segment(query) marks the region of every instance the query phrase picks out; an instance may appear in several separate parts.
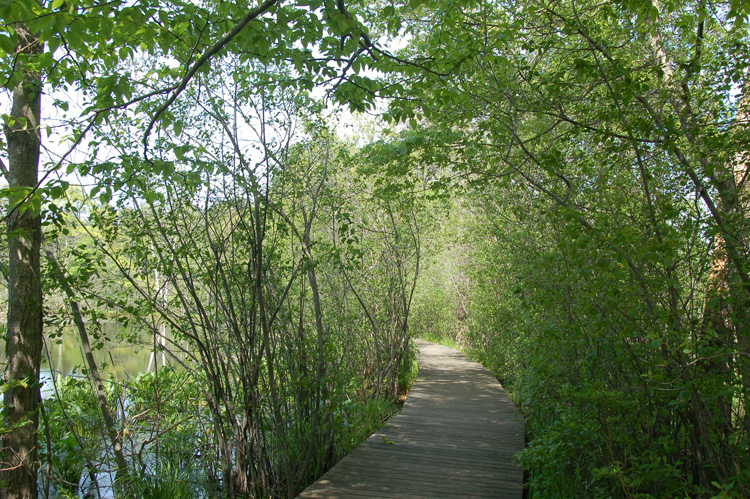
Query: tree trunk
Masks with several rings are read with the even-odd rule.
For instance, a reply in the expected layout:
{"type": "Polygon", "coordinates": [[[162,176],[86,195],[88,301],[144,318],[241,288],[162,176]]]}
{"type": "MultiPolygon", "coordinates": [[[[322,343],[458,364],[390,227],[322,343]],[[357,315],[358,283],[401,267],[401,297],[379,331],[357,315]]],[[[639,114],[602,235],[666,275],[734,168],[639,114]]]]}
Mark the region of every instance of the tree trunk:
{"type": "MultiPolygon", "coordinates": [[[[2,434],[2,446],[0,450],[0,499],[25,499],[37,497],[37,445],[38,411],[40,399],[39,378],[42,347],[42,295],[40,269],[41,221],[38,206],[34,208],[35,189],[37,185],[41,137],[39,131],[41,100],[41,80],[39,75],[26,73],[23,79],[13,91],[11,118],[13,122],[5,130],[8,143],[9,166],[6,175],[10,189],[16,189],[22,200],[10,206],[7,222],[9,254],[8,303],[8,327],[6,341],[6,358],[5,379],[9,386],[4,395],[4,424],[6,433],[2,434]]],[[[41,53],[42,44],[22,25],[15,25],[19,41],[18,54],[41,53]]]]}
{"type": "MultiPolygon", "coordinates": [[[[725,354],[701,363],[706,372],[719,373],[718,382],[730,385],[735,377],[740,383],[739,401],[743,409],[734,415],[732,393],[728,393],[715,402],[714,415],[719,436],[718,445],[726,445],[732,431],[747,431],[750,427],[748,412],[750,408],[750,368],[746,356],[750,348],[750,338],[748,334],[747,293],[727,252],[727,239],[721,234],[717,234],[714,245],[713,262],[703,313],[703,328],[713,330],[715,339],[708,341],[714,350],[725,354]]],[[[747,215],[747,179],[748,173],[747,150],[739,150],[731,161],[715,175],[715,183],[721,196],[719,205],[731,223],[735,244],[742,249],[747,247],[745,222],[747,215]]],[[[742,134],[750,119],[750,76],[746,78],[736,118],[737,133],[742,134]]],[[[746,264],[748,256],[744,250],[739,254],[746,264]]],[[[733,471],[730,462],[726,466],[728,472],[733,471]]]]}

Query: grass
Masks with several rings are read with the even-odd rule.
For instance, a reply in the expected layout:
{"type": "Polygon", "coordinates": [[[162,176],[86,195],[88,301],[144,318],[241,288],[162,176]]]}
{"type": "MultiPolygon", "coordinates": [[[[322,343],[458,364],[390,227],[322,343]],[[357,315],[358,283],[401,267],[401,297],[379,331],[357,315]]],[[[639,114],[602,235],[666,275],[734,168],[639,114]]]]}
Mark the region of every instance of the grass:
{"type": "Polygon", "coordinates": [[[345,410],[340,413],[343,424],[336,433],[337,445],[343,456],[362,443],[379,428],[386,424],[388,420],[400,410],[400,406],[389,399],[379,398],[365,401],[353,401],[345,406],[345,410]]]}
{"type": "Polygon", "coordinates": [[[419,338],[428,341],[460,351],[462,350],[461,346],[458,344],[454,338],[445,336],[441,336],[431,333],[423,333],[419,335],[419,338]]]}

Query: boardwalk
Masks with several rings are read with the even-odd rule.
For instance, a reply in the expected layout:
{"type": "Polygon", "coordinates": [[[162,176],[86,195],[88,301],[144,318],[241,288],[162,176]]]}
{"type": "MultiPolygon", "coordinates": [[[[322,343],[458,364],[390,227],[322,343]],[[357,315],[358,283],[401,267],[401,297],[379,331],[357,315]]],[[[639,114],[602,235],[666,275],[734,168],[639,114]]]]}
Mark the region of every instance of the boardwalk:
{"type": "Polygon", "coordinates": [[[452,497],[522,498],[522,469],[513,463],[512,456],[524,447],[524,427],[512,403],[492,374],[480,365],[469,361],[464,355],[449,348],[418,340],[420,355],[420,378],[413,386],[402,412],[301,494],[299,498],[444,498],[452,497]]]}

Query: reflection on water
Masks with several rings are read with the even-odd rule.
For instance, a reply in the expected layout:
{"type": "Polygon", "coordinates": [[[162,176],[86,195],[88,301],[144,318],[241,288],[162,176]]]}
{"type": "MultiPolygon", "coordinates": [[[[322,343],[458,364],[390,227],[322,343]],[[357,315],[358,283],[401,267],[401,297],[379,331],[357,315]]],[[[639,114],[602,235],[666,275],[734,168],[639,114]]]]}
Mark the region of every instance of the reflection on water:
{"type": "MultiPolygon", "coordinates": [[[[103,323],[101,327],[102,331],[102,348],[94,350],[94,356],[104,379],[114,376],[120,379],[139,376],[137,375],[165,365],[176,365],[171,356],[161,351],[155,353],[154,337],[128,331],[116,323],[103,323]]],[[[54,393],[53,376],[60,375],[84,376],[86,366],[77,331],[72,328],[67,328],[61,338],[46,338],[47,349],[43,354],[40,376],[43,382],[42,395],[46,398],[54,393]]],[[[0,367],[4,370],[5,360],[5,342],[3,337],[0,341],[0,367]]],[[[169,347],[171,343],[165,342],[168,348],[181,360],[185,357],[183,353],[169,347]]],[[[93,336],[90,342],[95,343],[93,336]]],[[[165,331],[168,338],[169,332],[165,331]]]]}
{"type": "MultiPolygon", "coordinates": [[[[115,377],[120,381],[166,365],[179,366],[170,355],[157,348],[153,336],[127,330],[117,323],[103,323],[94,338],[94,332],[87,328],[93,347],[100,338],[100,346],[93,353],[99,369],[104,379],[115,377]]],[[[55,392],[55,380],[61,376],[84,376],[87,369],[77,330],[73,328],[67,328],[59,338],[45,338],[46,348],[43,352],[40,376],[42,383],[41,391],[44,398],[50,398],[55,392]]],[[[105,453],[98,456],[102,460],[95,475],[100,499],[111,499],[115,496],[113,492],[114,474],[113,466],[105,453]]],[[[168,330],[164,330],[167,340],[156,339],[160,344],[166,346],[179,360],[184,360],[186,356],[168,340],[171,336],[168,330]]],[[[88,472],[84,470],[79,480],[81,495],[86,491],[92,492],[93,488],[88,472]]],[[[5,368],[5,338],[0,336],[0,370],[5,368]]],[[[53,486],[50,497],[55,498],[59,497],[53,486]]],[[[0,392],[0,403],[3,396],[0,392]]]]}

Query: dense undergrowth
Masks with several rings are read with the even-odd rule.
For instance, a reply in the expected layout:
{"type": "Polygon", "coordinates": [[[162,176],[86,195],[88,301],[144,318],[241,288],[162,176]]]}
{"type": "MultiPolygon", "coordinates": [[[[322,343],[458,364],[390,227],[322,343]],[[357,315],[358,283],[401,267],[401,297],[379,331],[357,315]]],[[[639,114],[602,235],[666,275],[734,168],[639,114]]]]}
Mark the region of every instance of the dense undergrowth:
{"type": "MultiPolygon", "coordinates": [[[[41,430],[41,486],[43,491],[59,498],[77,498],[81,495],[165,499],[180,499],[222,496],[220,459],[216,452],[210,414],[197,397],[199,381],[185,371],[162,367],[156,372],[144,373],[126,383],[127,398],[122,402],[126,426],[123,431],[132,447],[128,450],[136,472],[118,486],[111,488],[115,473],[106,443],[101,438],[95,397],[85,379],[70,377],[60,378],[55,395],[45,401],[45,415],[41,430]]],[[[331,466],[359,445],[401,408],[391,398],[347,399],[337,401],[329,401],[324,410],[330,414],[330,424],[326,430],[330,435],[329,445],[319,450],[327,454],[313,457],[331,466]]],[[[288,448],[286,452],[297,455],[306,452],[305,439],[310,432],[310,421],[288,420],[288,428],[299,435],[297,448],[288,448]]],[[[409,370],[402,373],[400,381],[405,392],[417,373],[409,370]]],[[[116,385],[113,379],[107,394],[113,404],[117,401],[116,385]]],[[[274,439],[273,429],[269,425],[258,438],[274,439]]],[[[274,456],[271,461],[280,466],[282,456],[274,456]]],[[[311,477],[299,485],[302,489],[316,477],[311,477]]]]}
{"type": "MultiPolygon", "coordinates": [[[[419,238],[430,222],[423,197],[399,179],[391,183],[356,146],[338,140],[321,124],[310,127],[284,150],[284,162],[264,172],[263,181],[232,169],[229,161],[196,162],[195,183],[184,183],[179,176],[120,186],[122,197],[108,205],[81,193],[60,203],[58,217],[45,227],[49,262],[42,266],[49,301],[44,325],[51,345],[76,331],[76,346],[94,352],[113,347],[152,350],[159,373],[124,373],[107,381],[101,364],[90,354],[76,376],[58,378],[53,397],[45,401],[39,434],[40,448],[39,490],[70,496],[81,494],[109,497],[293,497],[345,455],[393,413],[415,376],[415,351],[408,331],[408,317],[422,253],[419,238]],[[104,320],[122,325],[116,338],[105,332],[104,320]],[[406,193],[409,203],[398,200],[406,193]]],[[[288,105],[311,105],[310,101],[291,96],[288,105]]],[[[14,427],[0,423],[0,431],[9,436],[14,427]]]]}
{"type": "MultiPolygon", "coordinates": [[[[729,370],[719,377],[708,360],[687,362],[681,367],[669,360],[694,352],[726,359],[729,351],[699,334],[704,303],[694,299],[692,327],[681,336],[668,329],[669,313],[649,311],[642,287],[628,277],[627,266],[597,250],[591,255],[592,239],[558,215],[529,216],[524,204],[500,206],[492,200],[467,225],[446,225],[446,239],[463,242],[465,250],[462,267],[470,286],[456,286],[455,273],[437,257],[425,270],[412,322],[422,338],[462,350],[494,372],[526,419],[527,447],[516,457],[528,472],[528,496],[537,498],[662,497],[744,497],[750,482],[746,435],[741,424],[744,414],[738,384],[729,370]],[[709,423],[713,426],[711,443],[713,458],[725,464],[732,474],[721,479],[698,447],[699,436],[709,423]],[[704,406],[704,422],[689,413],[704,406]],[[457,313],[460,301],[466,301],[466,316],[457,313]],[[728,400],[726,420],[717,412],[728,400]],[[503,226],[492,222],[499,216],[504,220],[503,226]],[[432,311],[442,306],[442,314],[432,311]]],[[[670,284],[651,275],[649,286],[655,303],[667,305],[658,298],[659,287],[670,284]]],[[[598,238],[617,237],[621,228],[612,227],[609,234],[599,233],[598,238]]]]}

